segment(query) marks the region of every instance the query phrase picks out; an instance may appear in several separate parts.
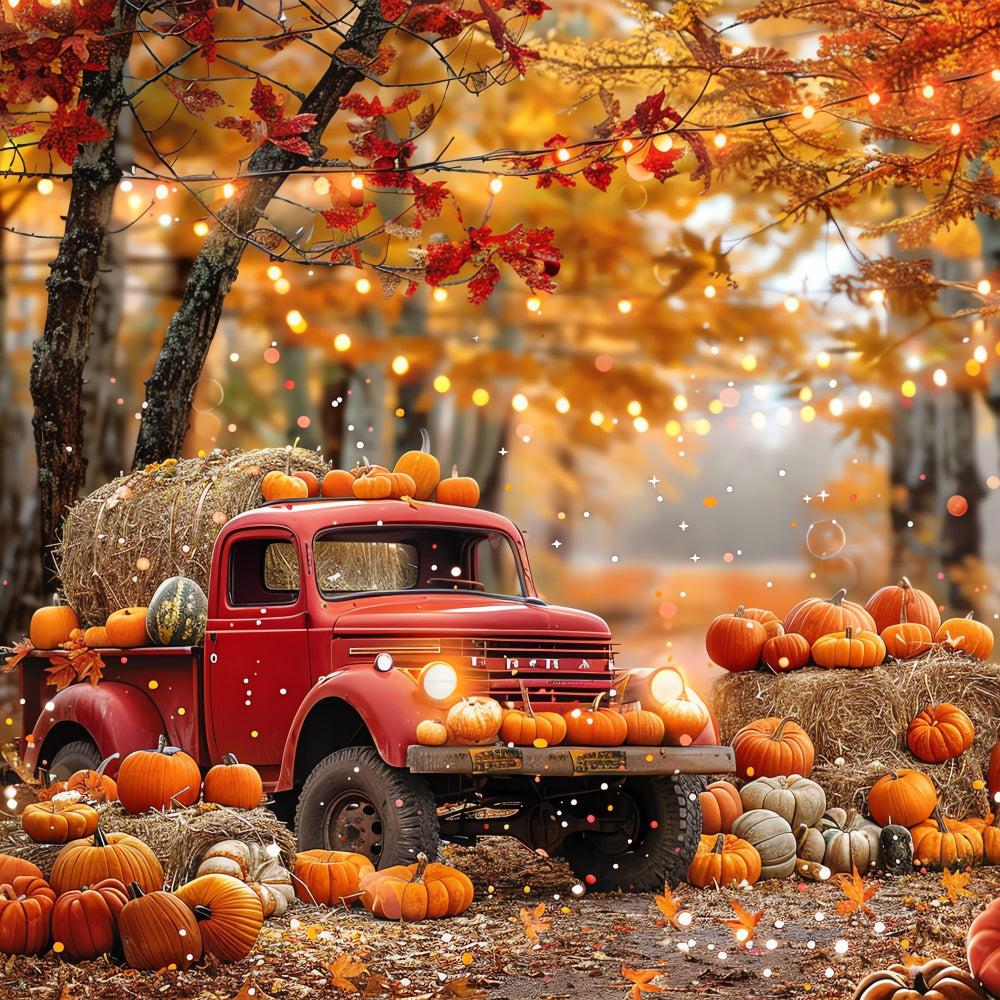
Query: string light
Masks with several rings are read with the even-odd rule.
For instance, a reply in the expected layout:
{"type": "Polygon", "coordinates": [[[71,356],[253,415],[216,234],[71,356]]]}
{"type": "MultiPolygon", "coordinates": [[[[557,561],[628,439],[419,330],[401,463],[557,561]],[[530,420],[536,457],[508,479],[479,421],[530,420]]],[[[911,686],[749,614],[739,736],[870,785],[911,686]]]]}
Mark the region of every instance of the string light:
{"type": "Polygon", "coordinates": [[[393,372],[398,375],[404,375],[409,369],[409,363],[407,358],[402,355],[398,355],[391,361],[391,367],[393,372]]]}
{"type": "Polygon", "coordinates": [[[564,414],[568,412],[570,408],[570,401],[564,396],[556,400],[555,404],[555,408],[560,414],[564,414]]]}
{"type": "Polygon", "coordinates": [[[704,294],[706,298],[711,299],[716,297],[717,292],[716,288],[712,285],[707,285],[704,290],[704,294]]]}
{"type": "Polygon", "coordinates": [[[307,328],[307,324],[301,313],[297,310],[292,309],[286,314],[285,321],[289,328],[296,334],[301,334],[307,328]]]}
{"type": "Polygon", "coordinates": [[[987,279],[983,279],[978,282],[977,287],[978,293],[985,296],[990,294],[992,290],[991,284],[987,279]]]}
{"type": "Polygon", "coordinates": [[[784,308],[790,313],[794,313],[799,309],[800,305],[798,298],[794,296],[787,296],[784,301],[784,308]]]}
{"type": "Polygon", "coordinates": [[[672,136],[668,133],[663,133],[654,137],[653,141],[653,145],[656,150],[663,153],[670,151],[673,145],[672,136]]]}
{"type": "Polygon", "coordinates": [[[333,343],[334,348],[339,352],[346,352],[351,346],[351,339],[349,335],[345,333],[340,333],[335,336],[333,343]]]}
{"type": "Polygon", "coordinates": [[[231,199],[235,193],[235,186],[231,183],[227,183],[223,185],[223,195],[224,199],[231,199]]]}
{"type": "Polygon", "coordinates": [[[985,363],[988,357],[987,349],[982,345],[978,345],[974,351],[973,356],[980,364],[985,363]]]}
{"type": "Polygon", "coordinates": [[[441,374],[434,378],[432,385],[436,391],[441,394],[448,392],[451,387],[451,381],[447,375],[441,374]]]}
{"type": "Polygon", "coordinates": [[[207,235],[209,231],[209,227],[206,221],[200,221],[194,224],[194,229],[195,235],[199,237],[203,237],[207,235]]]}
{"type": "Polygon", "coordinates": [[[37,185],[38,192],[43,195],[49,195],[54,189],[54,182],[48,178],[42,178],[37,185]]]}
{"type": "Polygon", "coordinates": [[[511,408],[518,412],[522,412],[526,410],[529,404],[526,396],[522,393],[516,393],[511,400],[511,408]]]}
{"type": "Polygon", "coordinates": [[[361,277],[355,283],[355,288],[358,293],[363,295],[369,293],[371,289],[371,283],[367,278],[361,277]]]}
{"type": "Polygon", "coordinates": [[[571,154],[568,150],[564,148],[560,148],[557,153],[556,156],[559,161],[563,163],[567,162],[571,158],[571,154]]]}
{"type": "Polygon", "coordinates": [[[626,138],[621,141],[620,146],[621,150],[624,154],[628,154],[632,152],[634,148],[634,144],[631,140],[626,138]]]}
{"type": "Polygon", "coordinates": [[[433,290],[432,297],[437,302],[443,302],[447,300],[448,296],[448,290],[438,287],[433,290]]]}
{"type": "Polygon", "coordinates": [[[497,176],[493,176],[489,183],[489,189],[491,193],[495,195],[500,193],[503,188],[503,180],[497,176]]]}
{"type": "Polygon", "coordinates": [[[875,305],[881,305],[885,299],[885,291],[882,289],[874,289],[869,293],[868,298],[870,304],[875,305]]]}
{"type": "Polygon", "coordinates": [[[922,90],[922,94],[925,98],[929,100],[933,98],[935,93],[935,88],[930,84],[926,84],[922,90]]]}
{"type": "Polygon", "coordinates": [[[715,134],[714,139],[714,144],[718,149],[722,149],[726,145],[727,141],[726,135],[720,132],[715,134]]]}
{"type": "Polygon", "coordinates": [[[803,108],[801,113],[806,120],[810,120],[814,117],[816,113],[816,109],[810,104],[806,104],[803,108]]]}
{"type": "Polygon", "coordinates": [[[541,302],[539,298],[532,296],[526,302],[526,308],[531,312],[538,312],[541,307],[541,302]]]}
{"type": "Polygon", "coordinates": [[[472,400],[475,405],[481,407],[486,406],[490,399],[489,392],[483,388],[476,388],[472,394],[472,400]]]}
{"type": "Polygon", "coordinates": [[[274,263],[267,268],[266,273],[268,280],[275,281],[282,276],[282,268],[274,263]]]}
{"type": "Polygon", "coordinates": [[[953,122],[950,128],[951,135],[956,137],[960,134],[961,130],[961,125],[957,122],[953,122]]]}
{"type": "Polygon", "coordinates": [[[873,92],[868,95],[868,99],[869,103],[873,106],[877,105],[881,99],[879,93],[873,92]]]}
{"type": "Polygon", "coordinates": [[[631,312],[632,308],[632,303],[626,299],[621,299],[617,305],[618,311],[623,314],[627,314],[631,312]]]}
{"type": "Polygon", "coordinates": [[[902,384],[900,391],[903,396],[907,398],[913,398],[916,394],[916,385],[913,380],[906,379],[902,384]]]}

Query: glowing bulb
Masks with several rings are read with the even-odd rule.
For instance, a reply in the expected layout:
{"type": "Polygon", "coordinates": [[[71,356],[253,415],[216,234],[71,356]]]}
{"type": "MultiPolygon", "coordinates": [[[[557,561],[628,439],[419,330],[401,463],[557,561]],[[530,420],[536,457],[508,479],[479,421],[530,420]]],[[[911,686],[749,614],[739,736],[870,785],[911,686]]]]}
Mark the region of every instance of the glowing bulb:
{"type": "Polygon", "coordinates": [[[634,149],[634,145],[631,140],[627,139],[623,139],[620,145],[622,152],[626,154],[630,153],[634,149]]]}
{"type": "Polygon", "coordinates": [[[208,224],[204,221],[199,221],[193,226],[196,236],[201,237],[206,236],[209,230],[208,224]]]}
{"type": "Polygon", "coordinates": [[[267,268],[266,273],[268,280],[275,281],[282,276],[282,269],[277,265],[273,264],[267,268]]]}
{"type": "Polygon", "coordinates": [[[946,386],[948,382],[948,376],[944,369],[939,369],[935,370],[932,376],[932,379],[935,385],[942,388],[946,386]]]}
{"type": "Polygon", "coordinates": [[[511,404],[512,407],[515,411],[522,412],[527,409],[528,405],[527,397],[522,393],[517,393],[512,397],[511,404]]]}
{"type": "Polygon", "coordinates": [[[432,296],[435,301],[440,302],[446,301],[448,297],[448,293],[446,289],[438,287],[434,289],[432,296]]]}
{"type": "Polygon", "coordinates": [[[642,407],[640,402],[636,400],[631,400],[627,406],[627,411],[630,416],[635,417],[642,413],[642,407]]]}
{"type": "Polygon", "coordinates": [[[226,183],[223,187],[223,197],[228,200],[228,199],[232,198],[235,193],[235,189],[234,185],[230,183],[226,183]]]}
{"type": "Polygon", "coordinates": [[[991,284],[987,279],[981,279],[977,285],[977,290],[980,295],[988,295],[992,292],[991,284]]]}
{"type": "Polygon", "coordinates": [[[347,351],[351,346],[351,339],[349,335],[345,333],[340,333],[335,336],[333,343],[335,350],[342,352],[347,351]]]}
{"type": "Polygon", "coordinates": [[[932,99],[935,93],[935,90],[933,86],[928,84],[923,87],[922,94],[927,100],[932,99]]]}
{"type": "Polygon", "coordinates": [[[813,396],[813,390],[809,386],[805,386],[800,389],[798,395],[799,399],[804,402],[808,402],[812,400],[813,396]]]}
{"type": "Polygon", "coordinates": [[[596,410],[591,412],[589,419],[591,424],[595,426],[601,426],[604,421],[604,416],[602,412],[596,410]]]}
{"type": "Polygon", "coordinates": [[[817,354],[816,361],[817,366],[824,369],[830,366],[832,359],[828,352],[824,351],[821,351],[817,354]]]}
{"type": "Polygon", "coordinates": [[[568,161],[571,157],[570,152],[564,148],[560,148],[556,155],[558,160],[564,163],[568,161]]]}
{"type": "Polygon", "coordinates": [[[291,330],[296,333],[303,333],[307,327],[307,323],[301,313],[297,310],[293,309],[287,313],[285,319],[286,323],[291,330]]]}
{"type": "Polygon", "coordinates": [[[490,397],[489,392],[483,388],[476,388],[472,394],[472,402],[477,406],[482,407],[488,404],[490,397]]]}
{"type": "Polygon", "coordinates": [[[167,213],[163,213],[158,218],[158,222],[160,226],[165,228],[170,226],[172,223],[172,217],[167,213]]]}
{"type": "Polygon", "coordinates": [[[351,176],[350,185],[354,191],[363,191],[364,187],[364,178],[356,174],[351,176]]]}
{"type": "Polygon", "coordinates": [[[988,353],[985,347],[980,345],[975,348],[973,356],[980,364],[985,363],[988,357],[988,353]]]}
{"type": "Polygon", "coordinates": [[[802,113],[803,117],[807,120],[811,120],[815,116],[816,112],[815,108],[809,104],[807,104],[802,108],[802,113]]]}
{"type": "Polygon", "coordinates": [[[810,404],[802,408],[800,412],[800,416],[803,422],[810,423],[816,419],[816,411],[810,404]]]}
{"type": "Polygon", "coordinates": [[[902,383],[900,391],[903,396],[907,398],[913,398],[916,394],[916,386],[914,382],[908,379],[902,383]]]}
{"type": "Polygon", "coordinates": [[[37,188],[38,192],[43,195],[49,195],[54,189],[54,182],[48,178],[44,178],[38,181],[37,188]]]}
{"type": "Polygon", "coordinates": [[[758,362],[754,354],[746,354],[741,360],[741,366],[743,370],[749,372],[755,370],[758,362]]]}
{"type": "Polygon", "coordinates": [[[869,303],[876,306],[883,304],[885,297],[885,291],[882,289],[873,289],[868,296],[869,303]]]}
{"type": "Polygon", "coordinates": [[[660,152],[667,152],[672,148],[673,144],[672,138],[669,133],[663,133],[654,137],[652,144],[655,149],[660,152]]]}
{"type": "Polygon", "coordinates": [[[624,299],[619,301],[617,307],[619,312],[623,314],[628,314],[632,309],[632,303],[628,300],[624,299]]]}
{"type": "Polygon", "coordinates": [[[541,305],[540,298],[532,296],[526,302],[526,308],[531,312],[539,312],[541,305]]]}
{"type": "Polygon", "coordinates": [[[313,182],[313,187],[315,192],[320,195],[325,195],[329,192],[330,186],[329,180],[325,177],[318,177],[313,182]]]}
{"type": "Polygon", "coordinates": [[[555,401],[555,407],[558,413],[564,414],[570,410],[570,403],[566,397],[561,397],[555,401]]]}
{"type": "Polygon", "coordinates": [[[844,403],[838,398],[834,398],[829,401],[828,407],[831,415],[838,417],[842,415],[844,410],[844,403]]]}
{"type": "Polygon", "coordinates": [[[950,134],[955,137],[959,135],[961,131],[961,125],[957,122],[953,122],[950,128],[950,134]]]}
{"type": "Polygon", "coordinates": [[[398,354],[391,362],[391,367],[394,373],[398,375],[405,374],[409,368],[409,363],[407,357],[398,354]]]}
{"type": "Polygon", "coordinates": [[[689,404],[687,398],[682,394],[677,394],[672,401],[673,408],[678,411],[682,412],[687,409],[689,404]]]}
{"type": "Polygon", "coordinates": [[[355,283],[355,288],[358,293],[364,295],[371,291],[371,282],[366,278],[361,277],[355,283]]]}
{"type": "Polygon", "coordinates": [[[716,288],[712,285],[707,285],[704,290],[704,294],[706,298],[712,299],[716,296],[717,292],[716,288]]]}
{"type": "Polygon", "coordinates": [[[163,200],[167,198],[169,194],[169,188],[164,184],[158,184],[155,189],[155,196],[156,200],[163,200]]]}
{"type": "Polygon", "coordinates": [[[436,392],[443,394],[448,392],[451,386],[451,382],[448,376],[442,374],[435,377],[432,384],[436,392]]]}
{"type": "Polygon", "coordinates": [[[722,149],[726,145],[727,141],[726,136],[722,133],[716,133],[713,140],[714,144],[718,149],[722,149]]]}
{"type": "Polygon", "coordinates": [[[289,293],[291,288],[290,283],[286,278],[283,277],[274,282],[274,292],[279,295],[285,295],[289,293]]]}
{"type": "Polygon", "coordinates": [[[858,401],[860,407],[866,409],[871,407],[873,403],[873,395],[868,389],[860,391],[858,401]]]}
{"type": "Polygon", "coordinates": [[[503,188],[503,180],[499,177],[494,176],[491,179],[488,186],[491,193],[495,195],[500,193],[503,188]]]}
{"type": "Polygon", "coordinates": [[[868,94],[868,99],[869,103],[873,106],[877,105],[880,101],[880,95],[875,92],[868,94]]]}
{"type": "Polygon", "coordinates": [[[799,309],[800,303],[796,296],[787,296],[784,301],[784,308],[790,313],[794,313],[799,309]]]}

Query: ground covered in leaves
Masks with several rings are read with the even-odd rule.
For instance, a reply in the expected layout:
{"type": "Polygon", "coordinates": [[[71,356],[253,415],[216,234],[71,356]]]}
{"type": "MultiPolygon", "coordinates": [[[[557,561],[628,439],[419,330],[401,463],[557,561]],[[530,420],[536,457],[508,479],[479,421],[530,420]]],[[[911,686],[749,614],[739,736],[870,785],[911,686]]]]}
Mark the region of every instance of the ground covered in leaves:
{"type": "Polygon", "coordinates": [[[413,1000],[543,1000],[580,997],[589,1000],[636,1000],[656,996],[705,996],[721,1000],[755,998],[849,998],[862,975],[895,962],[941,957],[964,967],[964,936],[970,920],[998,893],[1000,867],[982,867],[951,876],[927,872],[844,885],[787,878],[737,890],[695,889],[685,885],[666,895],[585,894],[561,861],[537,857],[513,841],[498,838],[474,848],[445,846],[442,859],[470,874],[477,896],[467,913],[451,919],[404,924],[376,920],[361,909],[324,909],[295,903],[284,916],[268,920],[253,952],[239,964],[224,966],[204,965],[185,971],[138,972],[105,960],[70,965],[51,953],[41,958],[11,957],[0,963],[0,997],[64,1000],[170,997],[204,1000],[290,1000],[356,995],[413,1000]],[[754,928],[749,946],[736,940],[741,926],[754,928]]]}

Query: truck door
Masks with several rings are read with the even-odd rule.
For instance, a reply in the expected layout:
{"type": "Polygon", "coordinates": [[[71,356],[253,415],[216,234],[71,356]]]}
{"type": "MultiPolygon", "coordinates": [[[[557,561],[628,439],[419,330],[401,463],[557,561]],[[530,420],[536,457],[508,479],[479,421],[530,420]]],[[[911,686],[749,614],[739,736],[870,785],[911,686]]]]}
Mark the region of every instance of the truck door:
{"type": "Polygon", "coordinates": [[[216,761],[228,752],[260,769],[264,781],[275,779],[293,716],[311,686],[308,646],[307,594],[302,584],[303,553],[295,535],[281,527],[250,528],[230,536],[217,556],[220,561],[214,584],[221,589],[214,616],[207,623],[205,650],[206,703],[205,712],[208,743],[216,761]]]}

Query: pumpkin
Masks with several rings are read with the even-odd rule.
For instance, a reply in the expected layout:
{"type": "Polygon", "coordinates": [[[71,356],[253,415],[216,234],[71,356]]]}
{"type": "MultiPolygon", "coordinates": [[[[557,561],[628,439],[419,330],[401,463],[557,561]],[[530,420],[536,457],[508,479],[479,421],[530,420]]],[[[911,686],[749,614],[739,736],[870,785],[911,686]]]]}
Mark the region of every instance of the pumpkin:
{"type": "Polygon", "coordinates": [[[421,721],[416,725],[415,736],[418,744],[429,746],[437,746],[444,745],[450,737],[447,726],[443,719],[426,719],[421,721]]]}
{"type": "Polygon", "coordinates": [[[502,721],[503,711],[499,703],[495,699],[485,696],[474,695],[460,700],[449,708],[446,718],[446,725],[453,740],[458,743],[469,744],[488,742],[496,738],[502,721]]]}
{"type": "Polygon", "coordinates": [[[784,629],[782,619],[772,611],[768,609],[743,607],[743,615],[745,618],[752,619],[759,622],[764,626],[765,632],[768,638],[779,636],[784,634],[784,629]]]}
{"type": "Polygon", "coordinates": [[[303,901],[326,906],[342,905],[348,907],[358,900],[361,894],[360,881],[363,876],[375,870],[372,861],[366,856],[355,852],[315,849],[296,854],[293,869],[296,896],[303,901]]]}
{"type": "Polygon", "coordinates": [[[260,898],[248,885],[236,877],[224,874],[203,874],[180,886],[174,891],[174,895],[192,910],[200,932],[204,951],[213,955],[222,962],[233,962],[241,960],[252,950],[262,927],[264,917],[260,898]]]}
{"type": "Polygon", "coordinates": [[[98,803],[117,801],[117,782],[104,773],[109,762],[118,758],[119,754],[115,753],[101,762],[96,769],[81,769],[70,775],[66,782],[66,791],[78,791],[85,798],[98,803]]]}
{"type": "Polygon", "coordinates": [[[946,702],[935,705],[929,705],[909,722],[905,741],[911,752],[921,760],[930,763],[940,763],[958,756],[971,747],[975,734],[975,725],[961,708],[946,702]]]}
{"type": "Polygon", "coordinates": [[[499,734],[501,740],[506,743],[523,746],[555,746],[563,741],[567,734],[567,725],[564,716],[558,712],[534,712],[527,690],[522,683],[521,694],[523,709],[508,709],[503,712],[499,734]]]}
{"type": "Polygon", "coordinates": [[[153,891],[162,888],[164,881],[163,869],[152,849],[141,840],[126,833],[114,832],[106,834],[99,825],[92,837],[73,841],[64,846],[54,861],[49,880],[57,894],[91,885],[108,878],[114,878],[127,885],[137,882],[144,891],[153,891]]]}
{"type": "Polygon", "coordinates": [[[616,746],[623,744],[628,734],[628,727],[621,713],[613,709],[599,707],[605,692],[600,692],[588,709],[575,708],[566,715],[567,733],[567,742],[575,745],[616,746]]]}
{"type": "Polygon", "coordinates": [[[448,865],[428,862],[427,856],[421,852],[416,863],[405,866],[394,866],[365,874],[361,878],[362,902],[366,909],[376,917],[410,922],[458,915],[465,911],[473,900],[474,892],[472,882],[464,873],[448,865]]]}
{"type": "Polygon", "coordinates": [[[215,873],[229,874],[244,881],[261,899],[264,917],[283,915],[294,896],[291,872],[281,863],[280,852],[276,845],[263,845],[230,839],[217,842],[207,849],[196,871],[196,876],[215,873]]]}
{"type": "Polygon", "coordinates": [[[195,646],[203,643],[208,613],[208,602],[204,591],[196,581],[184,576],[173,576],[160,583],[149,602],[145,619],[146,633],[153,644],[165,646],[195,646]]]}
{"type": "Polygon", "coordinates": [[[823,833],[818,827],[801,824],[796,832],[797,845],[796,849],[797,857],[804,860],[812,862],[821,866],[826,853],[826,843],[823,833]]]}
{"type": "Polygon", "coordinates": [[[776,672],[784,672],[800,669],[810,662],[811,646],[807,639],[799,633],[783,633],[767,639],[761,651],[761,661],[763,665],[776,672]]]}
{"type": "Polygon", "coordinates": [[[902,623],[913,623],[925,625],[932,634],[940,627],[941,619],[937,603],[932,596],[924,591],[912,587],[908,579],[904,575],[897,584],[880,588],[866,602],[865,609],[872,617],[875,623],[875,631],[881,632],[890,626],[902,623]]]}
{"type": "Polygon", "coordinates": [[[761,879],[783,878],[794,872],[797,846],[796,837],[787,821],[776,813],[766,809],[753,809],[744,812],[733,821],[731,834],[748,842],[756,848],[761,860],[761,879]]]}
{"type": "Polygon", "coordinates": [[[879,867],[881,829],[875,824],[852,813],[843,825],[829,825],[822,832],[825,844],[823,862],[833,874],[840,873],[850,874],[855,870],[863,874],[879,867]]]}
{"type": "Polygon", "coordinates": [[[945,959],[935,957],[918,966],[894,964],[885,969],[872,972],[863,977],[856,987],[851,1000],[915,1000],[920,996],[928,996],[935,1000],[989,1000],[985,991],[976,981],[975,972],[970,973],[953,965],[945,959]]]}
{"type": "Polygon", "coordinates": [[[1000,822],[1000,812],[993,814],[989,814],[985,817],[966,817],[963,821],[976,830],[983,837],[983,850],[982,861],[986,864],[991,865],[1000,864],[1000,822]]]}
{"type": "Polygon", "coordinates": [[[706,650],[711,660],[730,672],[740,672],[753,669],[759,662],[762,649],[768,637],[767,631],[762,623],[752,618],[745,617],[744,608],[740,605],[733,614],[724,614],[716,617],[708,627],[706,634],[706,650]]]}
{"type": "Polygon", "coordinates": [[[390,481],[390,498],[395,499],[412,498],[415,488],[415,484],[413,478],[405,473],[400,472],[398,473],[384,473],[390,481]]]}
{"type": "Polygon", "coordinates": [[[904,622],[888,626],[879,633],[886,647],[887,655],[899,660],[902,660],[918,656],[930,649],[934,642],[931,630],[925,624],[914,622],[904,622]]]}
{"type": "Polygon", "coordinates": [[[84,630],[83,639],[84,644],[89,648],[106,648],[110,646],[110,640],[105,626],[101,625],[91,626],[84,630]]]}
{"type": "Polygon", "coordinates": [[[923,772],[913,769],[901,768],[884,775],[874,782],[868,794],[868,806],[871,817],[878,825],[883,826],[894,823],[910,828],[928,819],[932,814],[937,803],[937,794],[932,779],[923,772]]]}
{"type": "Polygon", "coordinates": [[[822,787],[813,780],[798,775],[761,777],[744,785],[739,791],[744,810],[764,808],[776,812],[788,821],[792,830],[798,830],[800,825],[813,826],[822,816],[826,809],[826,795],[822,787]]]}
{"type": "Polygon", "coordinates": [[[992,995],[1000,995],[1000,897],[990,902],[971,922],[968,928],[966,938],[966,955],[971,975],[992,995]]]}
{"type": "Polygon", "coordinates": [[[56,896],[51,886],[42,878],[29,875],[17,876],[9,883],[0,884],[0,952],[11,955],[36,955],[47,949],[50,938],[51,915],[56,896]]]}
{"type": "Polygon", "coordinates": [[[69,640],[72,632],[80,627],[76,612],[69,605],[54,605],[37,609],[32,615],[29,624],[29,640],[34,647],[41,649],[52,649],[69,640]]]}
{"type": "Polygon", "coordinates": [[[147,606],[132,606],[119,609],[111,613],[108,617],[105,626],[110,647],[125,648],[144,646],[150,641],[146,631],[146,624],[147,606]]]}
{"type": "Polygon", "coordinates": [[[320,483],[317,476],[313,472],[305,470],[296,470],[292,472],[292,476],[301,480],[306,484],[308,497],[317,497],[320,493],[320,483]]]}
{"type": "Polygon", "coordinates": [[[108,878],[85,888],[68,890],[56,897],[51,917],[51,935],[54,943],[61,945],[61,954],[73,961],[89,960],[111,953],[117,940],[117,919],[128,898],[126,885],[119,880],[108,878]]]}
{"type": "Polygon", "coordinates": [[[433,494],[440,480],[440,463],[430,452],[430,441],[426,429],[420,428],[421,444],[419,450],[410,450],[402,454],[396,462],[392,471],[405,473],[412,477],[415,484],[414,499],[426,500],[433,494]]]}
{"type": "Polygon", "coordinates": [[[235,808],[252,809],[259,805],[263,796],[263,786],[260,774],[252,765],[239,763],[235,755],[227,753],[220,763],[209,769],[204,778],[203,789],[203,801],[235,808]]]}
{"type": "Polygon", "coordinates": [[[353,495],[360,499],[385,499],[390,497],[392,492],[392,481],[388,476],[373,474],[366,474],[355,479],[352,488],[353,495]]]}
{"type": "Polygon", "coordinates": [[[939,807],[935,806],[932,816],[923,822],[909,827],[913,839],[914,863],[937,870],[963,868],[981,861],[983,850],[983,837],[975,828],[965,823],[944,816],[939,807]]]}
{"type": "Polygon", "coordinates": [[[130,898],[118,915],[118,926],[126,963],[134,969],[157,970],[172,966],[184,970],[200,959],[203,953],[203,942],[197,919],[189,906],[175,894],[162,890],[144,892],[137,882],[130,883],[130,898]]]}
{"type": "Polygon", "coordinates": [[[179,748],[166,745],[165,737],[161,734],[156,749],[132,751],[122,762],[117,777],[119,800],[128,813],[136,814],[155,809],[166,811],[176,804],[187,807],[197,801],[201,786],[201,773],[194,758],[179,748]]]}
{"type": "Polygon", "coordinates": [[[734,735],[731,745],[734,752],[736,773],[739,778],[748,779],[763,776],[769,777],[784,776],[796,774],[807,778],[812,769],[815,757],[815,749],[809,734],[791,718],[766,717],[745,725],[734,735]]]}
{"type": "Polygon", "coordinates": [[[25,858],[0,852],[0,884],[10,884],[15,877],[29,875],[40,878],[44,876],[39,867],[25,858]]]}
{"type": "Polygon", "coordinates": [[[812,644],[823,635],[843,631],[850,627],[855,630],[876,631],[874,618],[859,604],[845,600],[847,591],[843,588],[829,598],[808,598],[799,602],[790,609],[783,622],[785,633],[800,633],[812,644]]]}
{"type": "Polygon", "coordinates": [[[333,469],[325,474],[320,487],[321,496],[328,498],[337,497],[348,497],[353,496],[353,485],[355,477],[350,471],[342,469],[333,469]]]}
{"type": "Polygon", "coordinates": [[[267,472],[261,481],[261,493],[264,500],[269,502],[282,500],[303,499],[308,496],[308,486],[302,479],[278,470],[267,472]]]}
{"type": "Polygon", "coordinates": [[[761,876],[761,858],[756,848],[752,844],[733,835],[721,833],[714,835],[702,835],[687,872],[686,879],[691,885],[703,888],[714,885],[718,887],[726,886],[753,885],[761,876]]]}
{"type": "Polygon", "coordinates": [[[709,710],[701,701],[690,697],[688,688],[684,685],[677,697],[660,703],[658,713],[664,724],[664,742],[669,745],[689,747],[711,721],[709,710]]]}
{"type": "Polygon", "coordinates": [[[634,709],[622,713],[627,729],[625,743],[630,745],[649,746],[657,746],[662,743],[665,735],[665,723],[659,714],[650,710],[634,709]]]}
{"type": "Polygon", "coordinates": [[[465,476],[459,476],[457,466],[453,466],[451,477],[440,479],[436,488],[436,500],[440,503],[470,507],[474,507],[478,504],[480,497],[480,490],[478,482],[473,478],[465,476]]]}
{"type": "Polygon", "coordinates": [[[828,668],[849,668],[862,669],[874,667],[882,663],[886,655],[886,647],[881,637],[872,631],[849,628],[843,631],[823,635],[813,643],[811,653],[813,661],[820,666],[828,668]]]}
{"type": "Polygon", "coordinates": [[[733,820],[744,811],[740,790],[731,782],[721,779],[710,783],[699,794],[702,819],[702,834],[730,833],[733,820]]]}
{"type": "Polygon", "coordinates": [[[994,643],[994,635],[989,626],[974,620],[972,611],[964,618],[951,618],[943,621],[935,634],[935,641],[951,650],[962,651],[980,660],[986,660],[992,651],[994,643]]]}
{"type": "Polygon", "coordinates": [[[55,799],[48,802],[38,802],[27,805],[21,815],[21,824],[24,831],[37,843],[60,844],[90,836],[96,831],[99,820],[99,813],[93,807],[80,801],[60,801],[55,799]]]}

